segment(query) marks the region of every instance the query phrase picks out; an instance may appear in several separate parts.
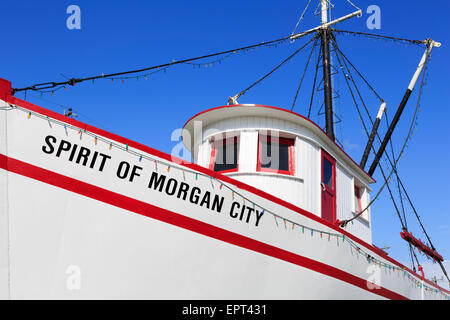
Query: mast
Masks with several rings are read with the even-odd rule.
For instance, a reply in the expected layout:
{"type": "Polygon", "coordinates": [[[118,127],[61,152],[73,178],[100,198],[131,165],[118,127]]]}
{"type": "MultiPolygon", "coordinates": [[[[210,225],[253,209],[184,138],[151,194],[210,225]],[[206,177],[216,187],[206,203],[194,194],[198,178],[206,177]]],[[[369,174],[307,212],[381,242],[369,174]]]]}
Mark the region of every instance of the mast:
{"type": "Polygon", "coordinates": [[[328,5],[327,0],[321,0],[321,20],[322,24],[321,37],[321,43],[323,55],[323,72],[324,90],[324,94],[326,125],[326,133],[331,139],[335,140],[334,129],[333,113],[332,98],[331,75],[330,56],[329,44],[330,32],[329,28],[327,24],[328,20],[328,5]]]}

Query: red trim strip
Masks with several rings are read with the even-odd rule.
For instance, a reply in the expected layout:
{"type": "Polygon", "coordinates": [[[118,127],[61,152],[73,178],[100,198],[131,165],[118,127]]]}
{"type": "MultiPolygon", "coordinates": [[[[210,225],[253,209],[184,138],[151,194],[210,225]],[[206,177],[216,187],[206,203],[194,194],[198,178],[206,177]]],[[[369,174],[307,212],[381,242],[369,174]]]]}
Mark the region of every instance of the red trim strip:
{"type": "MultiPolygon", "coordinates": [[[[261,190],[221,174],[191,163],[136,142],[106,131],[81,122],[52,111],[33,104],[13,96],[7,96],[6,102],[20,106],[27,109],[80,128],[123,144],[127,144],[131,147],[166,160],[181,164],[188,168],[198,171],[237,187],[255,194],[273,202],[286,207],[292,210],[343,234],[350,239],[374,252],[388,261],[406,270],[411,274],[418,278],[422,277],[410,269],[389,256],[381,250],[349,233],[345,230],[334,225],[309,212],[302,209],[288,202],[278,198],[261,190]]],[[[445,290],[429,280],[425,280],[426,283],[450,294],[450,291],[445,290]]],[[[270,107],[284,111],[288,110],[272,107],[270,107]]]]}
{"type": "Polygon", "coordinates": [[[348,283],[365,290],[389,299],[403,300],[408,298],[385,288],[375,289],[368,289],[366,280],[336,268],[314,260],[293,253],[215,226],[155,206],[81,181],[11,158],[5,156],[0,154],[0,160],[1,168],[6,170],[7,165],[8,171],[58,187],[135,213],[164,222],[228,243],[291,263],[337,279],[348,283]]]}

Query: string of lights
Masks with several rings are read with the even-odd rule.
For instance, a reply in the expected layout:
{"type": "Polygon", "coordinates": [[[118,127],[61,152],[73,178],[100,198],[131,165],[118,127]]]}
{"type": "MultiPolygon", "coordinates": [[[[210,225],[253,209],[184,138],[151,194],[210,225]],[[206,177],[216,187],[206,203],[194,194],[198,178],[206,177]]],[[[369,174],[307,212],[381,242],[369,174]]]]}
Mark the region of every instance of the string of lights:
{"type": "MultiPolygon", "coordinates": [[[[51,82],[41,83],[21,88],[12,88],[12,94],[23,91],[38,91],[42,93],[53,93],[64,88],[67,91],[70,86],[87,81],[92,81],[92,83],[99,79],[109,79],[110,81],[119,80],[123,82],[128,79],[134,79],[138,80],[142,78],[146,79],[147,78],[154,73],[162,71],[166,72],[167,69],[176,65],[184,64],[191,65],[194,67],[207,67],[217,63],[220,63],[234,54],[242,53],[246,53],[250,51],[256,50],[260,47],[270,48],[277,47],[282,44],[288,43],[292,43],[295,41],[290,39],[290,35],[279,39],[268,41],[224,51],[192,58],[184,59],[179,61],[172,59],[171,62],[159,65],[138,69],[108,74],[102,73],[99,75],[82,78],[71,78],[65,81],[57,82],[51,82]],[[224,56],[223,58],[202,63],[194,61],[199,61],[219,56],[224,56]]],[[[302,36],[305,36],[310,33],[306,33],[302,36]]]]}
{"type": "Polygon", "coordinates": [[[396,37],[390,36],[360,32],[351,31],[345,30],[341,30],[333,28],[331,28],[332,31],[337,34],[342,35],[350,35],[364,37],[371,39],[379,40],[381,39],[387,41],[391,41],[396,43],[400,43],[412,45],[422,46],[422,47],[426,45],[426,40],[414,40],[396,37]]]}
{"type": "MultiPolygon", "coordinates": [[[[261,47],[271,48],[287,42],[291,43],[295,41],[291,39],[291,35],[278,39],[220,52],[193,58],[185,59],[179,61],[173,60],[169,63],[138,69],[108,74],[101,73],[100,75],[82,78],[71,78],[65,81],[57,82],[48,82],[36,84],[27,87],[19,88],[12,88],[12,94],[22,91],[38,91],[42,93],[53,93],[64,88],[67,91],[69,87],[81,82],[90,81],[94,82],[99,79],[109,79],[110,81],[119,80],[123,81],[130,79],[134,79],[138,80],[142,78],[146,79],[155,72],[165,71],[170,67],[181,64],[189,64],[195,67],[207,67],[217,63],[220,63],[231,56],[233,54],[255,50],[261,47]],[[218,56],[225,56],[224,58],[202,63],[194,62],[218,56]],[[133,74],[133,76],[128,75],[133,74]]],[[[424,45],[425,42],[421,40],[413,40],[367,33],[342,30],[331,28],[335,33],[339,34],[354,35],[372,38],[376,38],[417,45],[424,45]]],[[[306,32],[301,36],[305,36],[311,33],[306,32]]]]}
{"type": "Polygon", "coordinates": [[[238,189],[234,188],[229,184],[215,178],[204,173],[161,160],[130,148],[128,144],[122,144],[105,138],[87,130],[49,117],[22,107],[17,105],[10,104],[8,107],[0,109],[8,111],[13,110],[19,110],[25,113],[28,119],[35,117],[48,121],[51,127],[51,123],[63,126],[67,135],[69,129],[75,131],[82,139],[83,135],[88,136],[94,141],[96,146],[100,141],[108,146],[109,150],[113,148],[124,151],[137,157],[139,162],[145,160],[153,163],[156,171],[161,170],[165,168],[168,173],[171,168],[182,171],[183,179],[186,179],[186,174],[189,173],[197,180],[201,177],[210,180],[213,188],[218,184],[218,190],[226,189],[230,192],[233,200],[238,196],[243,203],[250,203],[254,207],[260,208],[262,214],[269,214],[273,216],[277,228],[281,225],[277,222],[282,221],[286,230],[288,230],[288,223],[291,230],[301,230],[301,234],[309,233],[312,238],[316,234],[323,238],[327,238],[329,242],[333,236],[337,242],[348,243],[351,249],[364,256],[368,262],[388,271],[403,273],[403,277],[417,287],[423,288],[425,291],[440,295],[443,299],[450,300],[450,296],[443,291],[427,285],[419,280],[406,269],[383,261],[367,251],[343,234],[326,231],[301,224],[281,216],[270,210],[256,203],[252,200],[241,193],[238,189]]]}

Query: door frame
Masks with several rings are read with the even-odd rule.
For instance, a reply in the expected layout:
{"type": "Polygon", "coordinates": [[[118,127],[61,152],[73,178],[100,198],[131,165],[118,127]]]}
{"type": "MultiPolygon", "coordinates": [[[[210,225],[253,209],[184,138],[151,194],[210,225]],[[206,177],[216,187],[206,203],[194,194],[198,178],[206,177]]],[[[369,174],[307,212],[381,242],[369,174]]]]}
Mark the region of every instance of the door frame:
{"type": "Polygon", "coordinates": [[[328,222],[334,223],[337,219],[336,214],[336,197],[337,193],[336,178],[336,160],[327,152],[323,149],[321,149],[321,170],[320,179],[321,201],[321,218],[328,221],[327,219],[324,218],[323,211],[324,210],[323,205],[323,193],[326,192],[332,195],[332,221],[328,222]],[[323,183],[324,173],[324,159],[328,160],[332,165],[332,181],[333,189],[323,183]]]}

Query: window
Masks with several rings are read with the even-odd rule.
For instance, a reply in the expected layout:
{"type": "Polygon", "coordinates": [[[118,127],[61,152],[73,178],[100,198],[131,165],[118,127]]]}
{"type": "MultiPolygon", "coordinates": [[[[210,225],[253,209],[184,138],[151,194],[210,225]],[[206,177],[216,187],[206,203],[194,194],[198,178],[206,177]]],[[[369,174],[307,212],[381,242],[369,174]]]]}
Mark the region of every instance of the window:
{"type": "Polygon", "coordinates": [[[238,156],[239,148],[238,137],[233,137],[235,138],[223,139],[214,141],[213,144],[211,155],[210,169],[217,172],[232,172],[238,170],[238,156]]]}
{"type": "Polygon", "coordinates": [[[263,171],[294,175],[294,139],[276,138],[261,135],[259,136],[258,155],[258,163],[257,167],[258,171],[263,171]]]}
{"type": "Polygon", "coordinates": [[[362,205],[361,196],[361,192],[360,188],[355,185],[354,188],[354,197],[355,209],[355,213],[358,213],[362,211],[363,210],[362,205]]]}
{"type": "Polygon", "coordinates": [[[329,187],[330,189],[334,189],[333,184],[333,163],[332,163],[325,157],[323,157],[323,172],[322,183],[329,187]]]}

